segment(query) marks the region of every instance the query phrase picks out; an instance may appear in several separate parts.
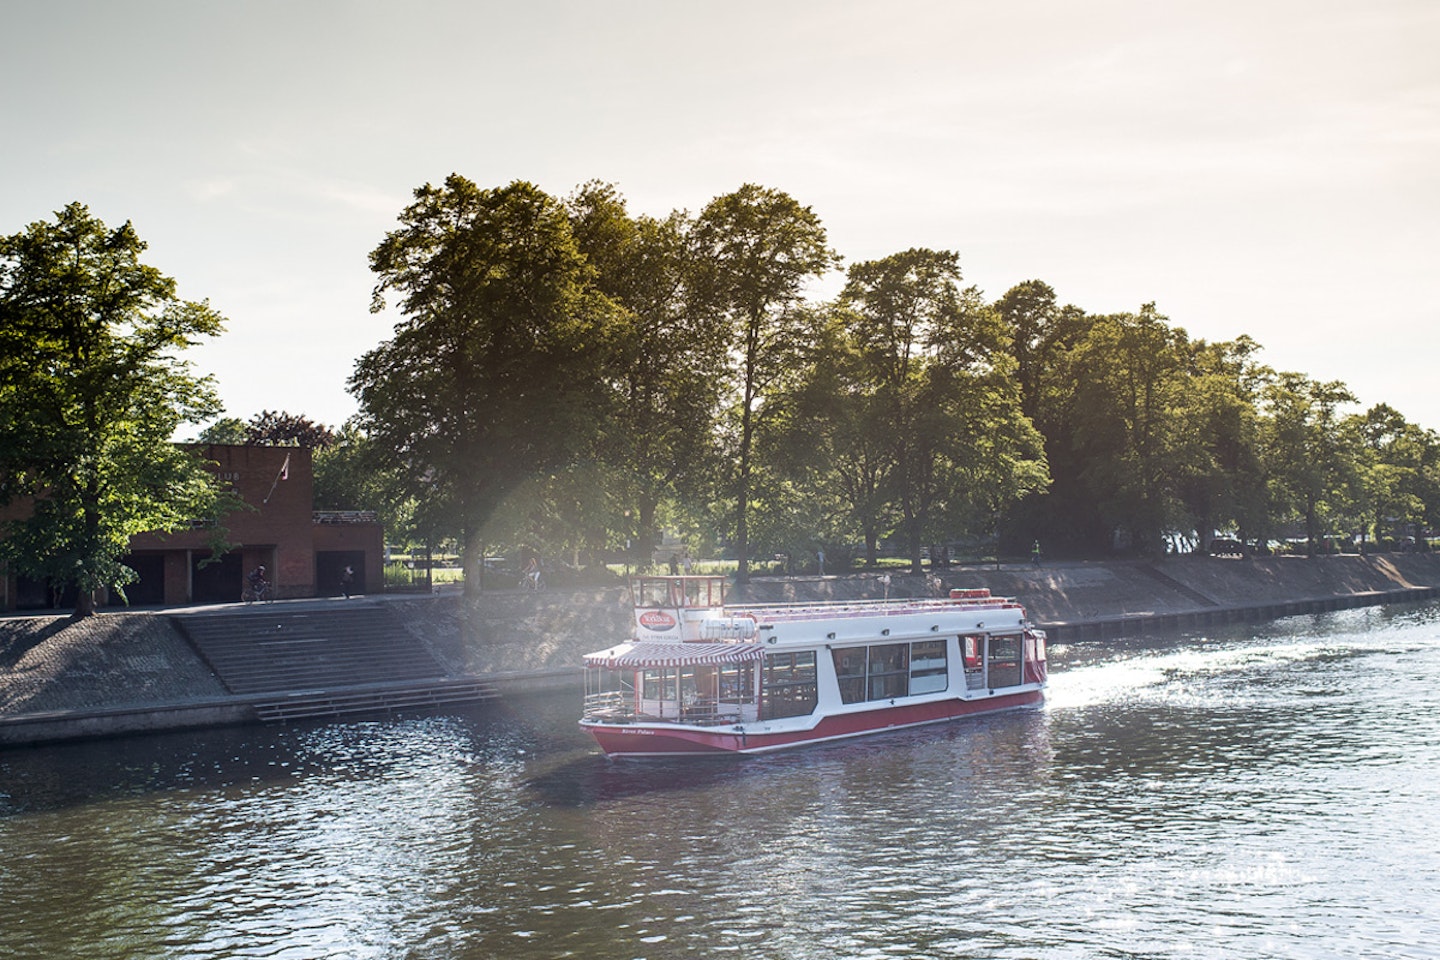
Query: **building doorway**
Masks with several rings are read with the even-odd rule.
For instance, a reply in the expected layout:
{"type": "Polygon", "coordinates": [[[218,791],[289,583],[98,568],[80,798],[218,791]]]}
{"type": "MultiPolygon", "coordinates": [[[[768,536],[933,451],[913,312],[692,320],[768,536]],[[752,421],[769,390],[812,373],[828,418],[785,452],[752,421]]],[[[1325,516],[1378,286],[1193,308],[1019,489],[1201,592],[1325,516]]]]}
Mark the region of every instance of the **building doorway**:
{"type": "Polygon", "coordinates": [[[192,601],[199,603],[219,603],[238,602],[241,597],[243,573],[241,555],[237,552],[226,553],[210,563],[210,553],[195,552],[192,559],[191,582],[192,601]]]}
{"type": "Polygon", "coordinates": [[[349,592],[353,595],[366,593],[365,572],[365,553],[362,549],[348,551],[316,551],[316,590],[318,596],[337,596],[342,594],[342,577],[347,566],[353,568],[353,579],[349,592]]]}

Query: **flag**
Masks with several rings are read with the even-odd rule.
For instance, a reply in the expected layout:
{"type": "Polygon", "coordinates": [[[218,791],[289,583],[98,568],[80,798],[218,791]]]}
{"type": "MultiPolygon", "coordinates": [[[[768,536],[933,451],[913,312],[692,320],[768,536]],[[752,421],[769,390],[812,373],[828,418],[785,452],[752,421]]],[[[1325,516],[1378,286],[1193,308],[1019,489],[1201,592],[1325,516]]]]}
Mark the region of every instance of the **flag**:
{"type": "Polygon", "coordinates": [[[288,452],[284,461],[269,491],[262,502],[262,504],[267,504],[273,495],[279,482],[283,480],[288,480],[288,475],[290,463],[290,455],[288,452]]]}

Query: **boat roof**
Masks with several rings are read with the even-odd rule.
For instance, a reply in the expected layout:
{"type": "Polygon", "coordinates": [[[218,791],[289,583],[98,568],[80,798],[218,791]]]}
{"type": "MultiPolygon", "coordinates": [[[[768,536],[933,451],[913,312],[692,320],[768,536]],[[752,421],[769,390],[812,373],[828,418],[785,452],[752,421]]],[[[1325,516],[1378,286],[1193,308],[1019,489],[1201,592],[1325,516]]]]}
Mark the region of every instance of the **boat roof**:
{"type": "Polygon", "coordinates": [[[761,644],[725,642],[716,643],[676,642],[641,640],[623,643],[609,649],[586,654],[584,658],[585,666],[611,669],[622,668],[645,668],[754,662],[763,658],[765,649],[761,644]]]}

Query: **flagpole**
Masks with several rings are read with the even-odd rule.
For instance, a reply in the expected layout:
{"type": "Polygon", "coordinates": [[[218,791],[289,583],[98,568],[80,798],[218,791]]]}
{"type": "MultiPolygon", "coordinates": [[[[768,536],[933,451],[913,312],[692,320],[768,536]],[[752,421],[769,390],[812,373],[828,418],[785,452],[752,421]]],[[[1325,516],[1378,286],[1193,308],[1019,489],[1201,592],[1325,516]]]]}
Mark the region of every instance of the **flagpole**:
{"type": "Polygon", "coordinates": [[[279,482],[283,479],[288,479],[288,471],[290,464],[290,454],[287,453],[284,461],[269,491],[263,500],[261,505],[267,505],[275,490],[279,482]]]}

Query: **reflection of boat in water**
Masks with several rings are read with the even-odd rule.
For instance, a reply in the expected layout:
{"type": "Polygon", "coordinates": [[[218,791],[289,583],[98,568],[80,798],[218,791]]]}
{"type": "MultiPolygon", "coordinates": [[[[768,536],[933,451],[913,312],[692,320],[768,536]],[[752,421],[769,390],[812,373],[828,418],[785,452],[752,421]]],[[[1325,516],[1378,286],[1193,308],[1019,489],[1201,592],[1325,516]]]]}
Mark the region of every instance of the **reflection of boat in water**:
{"type": "Polygon", "coordinates": [[[724,576],[652,576],[634,580],[634,636],[630,641],[585,656],[586,690],[581,725],[609,756],[646,756],[757,753],[1042,703],[1047,675],[1045,634],[1029,625],[1020,603],[983,590],[951,590],[949,597],[732,606],[724,604],[724,576]]]}

